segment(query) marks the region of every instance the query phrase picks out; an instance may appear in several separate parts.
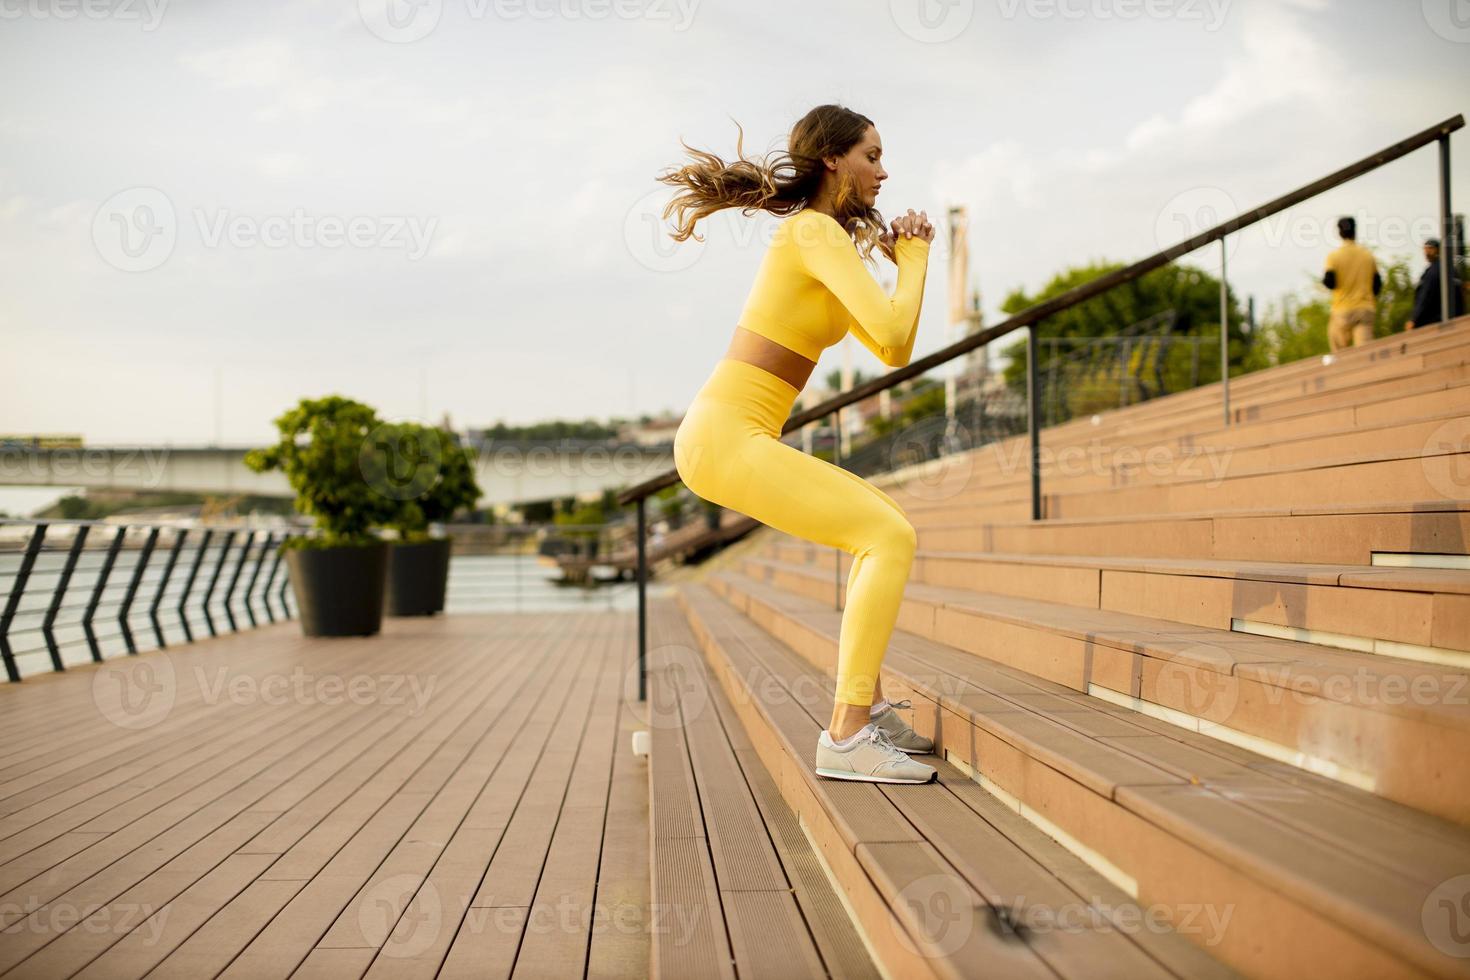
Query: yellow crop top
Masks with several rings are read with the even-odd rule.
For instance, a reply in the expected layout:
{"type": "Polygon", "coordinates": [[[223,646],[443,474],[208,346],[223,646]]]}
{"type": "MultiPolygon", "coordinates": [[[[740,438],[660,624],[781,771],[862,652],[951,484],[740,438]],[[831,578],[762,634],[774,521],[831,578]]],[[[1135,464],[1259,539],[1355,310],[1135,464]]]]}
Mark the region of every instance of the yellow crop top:
{"type": "Polygon", "coordinates": [[[898,237],[894,244],[898,278],[891,298],[873,277],[860,256],[855,242],[834,217],[807,207],[791,215],[779,225],[759,268],[738,324],[816,361],[824,349],[840,341],[850,331],[887,366],[902,367],[910,362],[922,300],[930,243],[919,237],[898,237]]]}

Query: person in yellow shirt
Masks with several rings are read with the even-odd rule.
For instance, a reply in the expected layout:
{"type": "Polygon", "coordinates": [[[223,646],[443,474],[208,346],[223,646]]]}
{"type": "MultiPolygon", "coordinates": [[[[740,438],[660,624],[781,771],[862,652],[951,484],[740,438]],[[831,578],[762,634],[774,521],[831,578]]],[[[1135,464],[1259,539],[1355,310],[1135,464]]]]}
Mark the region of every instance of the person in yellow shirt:
{"type": "Polygon", "coordinates": [[[1365,343],[1373,339],[1377,297],[1382,287],[1382,280],[1372,253],[1357,243],[1355,218],[1343,217],[1338,220],[1338,230],[1343,244],[1327,255],[1322,283],[1332,292],[1327,337],[1332,351],[1365,343]]]}

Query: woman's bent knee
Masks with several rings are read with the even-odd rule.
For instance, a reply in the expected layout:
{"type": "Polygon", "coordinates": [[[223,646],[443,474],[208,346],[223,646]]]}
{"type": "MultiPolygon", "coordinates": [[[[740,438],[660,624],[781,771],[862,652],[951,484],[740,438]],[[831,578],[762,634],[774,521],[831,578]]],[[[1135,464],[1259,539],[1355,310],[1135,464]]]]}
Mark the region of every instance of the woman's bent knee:
{"type": "Polygon", "coordinates": [[[917,537],[916,530],[905,518],[884,520],[881,532],[870,542],[870,548],[877,552],[897,559],[912,560],[917,548],[917,537]]]}

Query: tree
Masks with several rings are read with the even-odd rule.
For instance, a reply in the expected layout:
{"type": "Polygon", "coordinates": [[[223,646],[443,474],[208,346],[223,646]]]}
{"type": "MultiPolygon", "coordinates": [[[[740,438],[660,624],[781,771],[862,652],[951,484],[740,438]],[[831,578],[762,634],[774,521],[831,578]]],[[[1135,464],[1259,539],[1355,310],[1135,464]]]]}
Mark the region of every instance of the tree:
{"type": "MultiPolygon", "coordinates": [[[[1202,270],[1173,262],[1042,320],[1037,326],[1038,338],[1094,338],[1111,336],[1151,316],[1173,309],[1179,318],[1172,335],[1219,339],[1220,281],[1202,270]]],[[[1034,296],[1018,289],[1008,295],[1002,305],[1004,313],[1015,314],[1121,268],[1123,263],[1103,262],[1066,269],[1056,275],[1034,296]]],[[[1229,362],[1239,365],[1250,343],[1242,328],[1245,318],[1232,290],[1227,292],[1229,362]]],[[[1026,383],[1026,340],[1024,335],[1001,351],[1007,361],[1002,374],[1009,386],[1023,391],[1026,383]]],[[[1182,344],[1170,349],[1164,370],[1172,391],[1192,374],[1193,353],[1182,344]]],[[[1218,357],[1200,357],[1199,384],[1219,380],[1218,357]]],[[[1046,345],[1041,346],[1041,358],[1047,359],[1046,345]]]]}
{"type": "MultiPolygon", "coordinates": [[[[828,372],[824,379],[826,386],[833,391],[841,391],[841,369],[835,369],[828,372]]],[[[852,374],[852,386],[854,387],[869,379],[869,375],[865,374],[862,370],[854,368],[852,374]]]]}

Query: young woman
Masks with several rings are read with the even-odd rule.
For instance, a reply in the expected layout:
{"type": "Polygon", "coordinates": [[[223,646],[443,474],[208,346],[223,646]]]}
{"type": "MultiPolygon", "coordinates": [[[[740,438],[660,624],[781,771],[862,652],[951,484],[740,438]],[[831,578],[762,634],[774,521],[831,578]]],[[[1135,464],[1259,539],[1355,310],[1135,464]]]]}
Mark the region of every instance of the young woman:
{"type": "Polygon", "coordinates": [[[891,783],[924,783],[936,778],[936,770],[908,756],[931,752],[933,743],[915,733],[882,695],[879,672],[913,560],[917,536],[901,507],[883,491],[855,474],[780,442],[781,428],[823,350],[851,332],[889,367],[910,363],[934,230],[923,211],[899,216],[888,230],[874,204],[886,175],[879,136],[871,119],[837,104],[815,107],[797,122],[775,164],[744,160],[740,142],[733,163],[686,146],[697,161],[657,177],[681,189],[663,213],[678,213],[676,241],[687,240],[699,218],[731,206],[789,216],[776,229],[727,350],[690,405],[674,438],[675,467],[692,493],[795,536],[841,549],[853,556],[840,631],[835,703],[829,727],[818,736],[815,772],[829,778],[891,783]],[[889,297],[862,265],[876,247],[899,267],[895,293],[889,297]]]}

